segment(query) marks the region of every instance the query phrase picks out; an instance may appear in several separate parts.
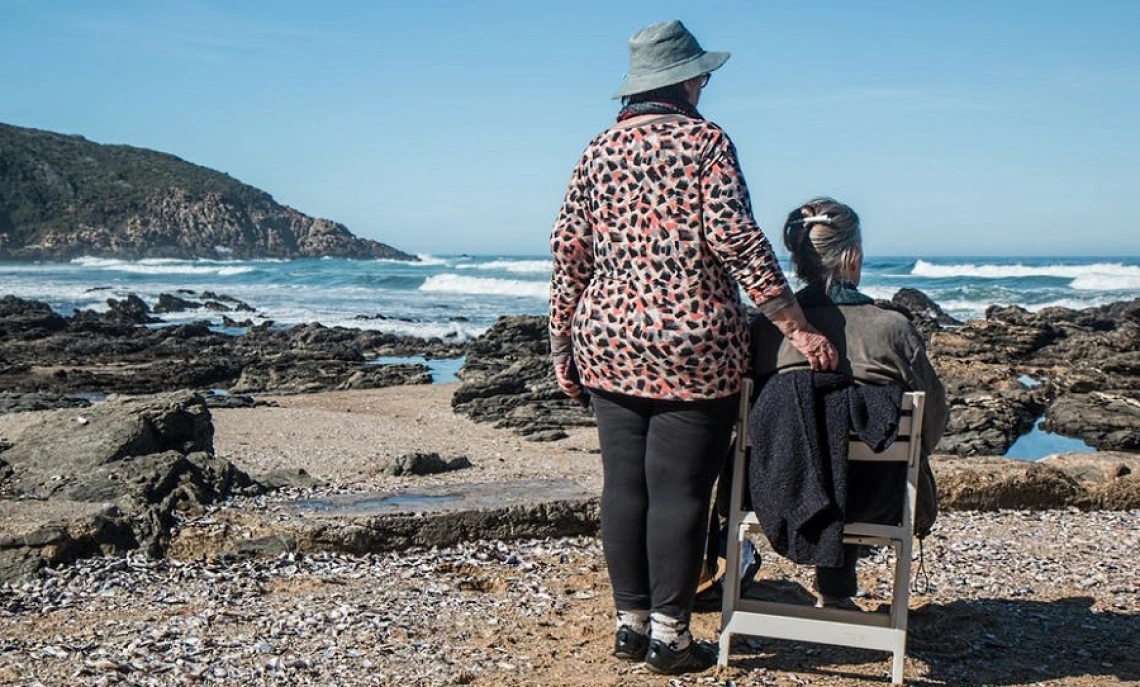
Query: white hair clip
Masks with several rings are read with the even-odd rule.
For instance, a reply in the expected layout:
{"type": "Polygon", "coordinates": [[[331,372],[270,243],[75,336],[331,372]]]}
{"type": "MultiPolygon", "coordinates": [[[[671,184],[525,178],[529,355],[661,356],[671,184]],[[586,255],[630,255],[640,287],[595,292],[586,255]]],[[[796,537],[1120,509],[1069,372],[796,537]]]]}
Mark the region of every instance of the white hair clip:
{"type": "Polygon", "coordinates": [[[797,223],[807,224],[818,223],[830,223],[832,218],[827,215],[817,215],[813,216],[807,217],[800,219],[794,221],[797,223]]]}

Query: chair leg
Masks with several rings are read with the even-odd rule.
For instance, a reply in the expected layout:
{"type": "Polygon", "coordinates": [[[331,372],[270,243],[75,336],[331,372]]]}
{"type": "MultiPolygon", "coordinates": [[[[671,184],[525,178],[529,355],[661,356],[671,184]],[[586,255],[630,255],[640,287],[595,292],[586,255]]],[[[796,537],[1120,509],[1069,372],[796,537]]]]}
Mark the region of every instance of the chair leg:
{"type": "Polygon", "coordinates": [[[904,670],[905,648],[897,648],[893,651],[892,674],[892,684],[900,685],[904,684],[904,680],[903,676],[904,670]]]}
{"type": "Polygon", "coordinates": [[[731,635],[728,629],[740,598],[740,574],[741,546],[739,534],[739,524],[730,516],[729,525],[729,539],[726,554],[726,573],[722,581],[722,624],[719,642],[718,664],[724,666],[728,664],[731,635]]]}
{"type": "Polygon", "coordinates": [[[725,629],[722,629],[719,640],[719,647],[717,663],[720,666],[728,666],[729,654],[732,634],[725,629]]]}

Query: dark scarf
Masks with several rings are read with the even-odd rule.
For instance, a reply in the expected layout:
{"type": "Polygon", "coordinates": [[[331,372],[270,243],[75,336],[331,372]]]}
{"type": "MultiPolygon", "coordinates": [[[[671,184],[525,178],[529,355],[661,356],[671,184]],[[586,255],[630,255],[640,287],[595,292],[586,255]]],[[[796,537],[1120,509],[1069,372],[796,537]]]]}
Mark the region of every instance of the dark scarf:
{"type": "Polygon", "coordinates": [[[817,285],[810,285],[804,288],[797,294],[802,306],[807,307],[826,305],[828,301],[836,305],[858,305],[873,304],[874,300],[858,291],[857,287],[849,281],[843,280],[835,280],[825,289],[817,285]]]}
{"type": "Polygon", "coordinates": [[[618,122],[640,115],[653,114],[677,114],[696,119],[704,119],[690,102],[682,100],[666,100],[648,101],[624,104],[617,117],[618,122]]]}

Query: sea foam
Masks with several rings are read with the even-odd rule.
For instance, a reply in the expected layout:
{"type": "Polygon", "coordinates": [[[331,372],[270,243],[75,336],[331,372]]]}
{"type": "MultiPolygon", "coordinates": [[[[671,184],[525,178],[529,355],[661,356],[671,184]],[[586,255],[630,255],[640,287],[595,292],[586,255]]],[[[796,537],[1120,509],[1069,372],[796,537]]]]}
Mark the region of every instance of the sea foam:
{"type": "Polygon", "coordinates": [[[447,273],[429,277],[418,289],[423,292],[444,292],[449,293],[528,297],[526,298],[549,299],[549,282],[473,277],[447,273]]]}
{"type": "Polygon", "coordinates": [[[511,273],[528,274],[542,274],[549,275],[552,271],[554,263],[550,260],[496,260],[484,263],[460,264],[455,266],[460,269],[497,270],[511,273]]]}
{"type": "Polygon", "coordinates": [[[177,275],[203,275],[232,276],[250,273],[256,270],[254,266],[228,261],[198,260],[191,261],[161,258],[132,261],[104,258],[83,257],[72,260],[72,264],[105,271],[117,271],[137,274],[158,275],[166,274],[177,275]]]}
{"type": "Polygon", "coordinates": [[[1043,277],[1073,279],[1073,288],[1104,290],[1126,290],[1140,288],[1140,266],[1117,263],[1095,263],[1084,265],[1074,265],[1054,264],[1050,265],[1000,264],[958,264],[938,265],[919,259],[914,266],[910,275],[928,278],[964,278],[997,279],[1043,277]],[[1078,287],[1078,283],[1091,284],[1078,287]]]}

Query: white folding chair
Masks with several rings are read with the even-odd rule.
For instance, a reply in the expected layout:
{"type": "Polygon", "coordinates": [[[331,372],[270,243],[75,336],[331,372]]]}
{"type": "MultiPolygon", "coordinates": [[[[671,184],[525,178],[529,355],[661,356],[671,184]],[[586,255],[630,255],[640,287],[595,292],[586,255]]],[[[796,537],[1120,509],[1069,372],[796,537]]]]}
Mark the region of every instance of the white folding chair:
{"type": "Polygon", "coordinates": [[[742,508],[747,487],[746,460],[750,441],[748,435],[748,416],[751,409],[751,380],[746,380],[742,391],[734,451],[726,577],[724,583],[719,659],[720,666],[728,664],[732,635],[741,634],[887,651],[893,654],[892,683],[902,685],[905,653],[915,510],[921,448],[921,432],[925,395],[921,392],[904,393],[898,438],[886,451],[877,454],[855,437],[849,444],[849,461],[907,462],[906,487],[898,497],[903,500],[902,521],[898,526],[857,522],[847,523],[843,531],[843,543],[878,546],[893,546],[895,550],[892,600],[889,614],[876,613],[743,598],[740,583],[741,547],[751,533],[763,536],[755,513],[742,508]]]}

